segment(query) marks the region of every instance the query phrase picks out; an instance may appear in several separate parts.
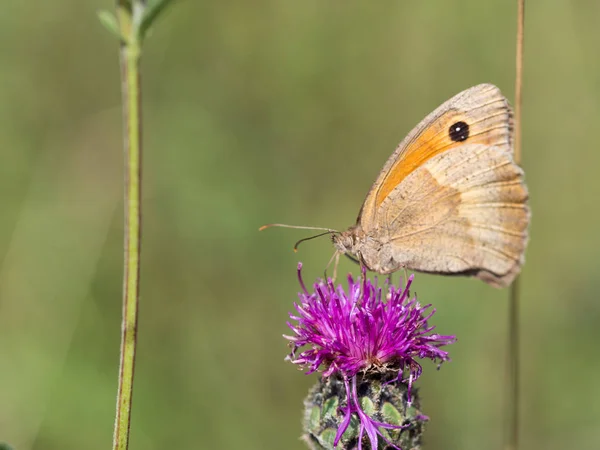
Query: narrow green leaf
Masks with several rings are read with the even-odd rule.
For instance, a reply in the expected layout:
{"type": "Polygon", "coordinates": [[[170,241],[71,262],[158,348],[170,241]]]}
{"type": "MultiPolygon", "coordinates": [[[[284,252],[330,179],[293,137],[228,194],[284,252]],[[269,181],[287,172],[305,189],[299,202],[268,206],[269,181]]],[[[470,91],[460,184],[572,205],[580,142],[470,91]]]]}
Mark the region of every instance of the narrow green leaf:
{"type": "Polygon", "coordinates": [[[119,28],[117,20],[113,14],[106,10],[97,11],[98,17],[101,23],[109,32],[115,36],[120,40],[124,40],[119,28]]]}
{"type": "Polygon", "coordinates": [[[159,16],[174,0],[154,0],[152,1],[148,1],[140,27],[140,36],[143,38],[159,16]]]}
{"type": "Polygon", "coordinates": [[[0,450],[14,450],[13,447],[12,447],[6,443],[2,442],[0,442],[0,450]]]}

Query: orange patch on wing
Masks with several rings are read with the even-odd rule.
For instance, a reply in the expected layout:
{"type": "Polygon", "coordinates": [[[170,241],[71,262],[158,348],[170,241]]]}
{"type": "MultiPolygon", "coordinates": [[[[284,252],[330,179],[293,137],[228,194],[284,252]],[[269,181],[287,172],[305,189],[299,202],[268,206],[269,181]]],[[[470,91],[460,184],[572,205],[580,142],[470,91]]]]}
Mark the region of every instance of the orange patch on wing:
{"type": "Polygon", "coordinates": [[[409,142],[401,156],[390,169],[380,187],[376,197],[375,207],[379,207],[391,192],[411,173],[428,160],[445,151],[467,144],[483,144],[492,145],[493,137],[487,132],[492,130],[481,130],[471,124],[469,119],[459,112],[450,110],[441,116],[426,129],[409,142]],[[464,141],[453,141],[449,135],[450,126],[463,120],[470,126],[470,136],[464,141]]]}

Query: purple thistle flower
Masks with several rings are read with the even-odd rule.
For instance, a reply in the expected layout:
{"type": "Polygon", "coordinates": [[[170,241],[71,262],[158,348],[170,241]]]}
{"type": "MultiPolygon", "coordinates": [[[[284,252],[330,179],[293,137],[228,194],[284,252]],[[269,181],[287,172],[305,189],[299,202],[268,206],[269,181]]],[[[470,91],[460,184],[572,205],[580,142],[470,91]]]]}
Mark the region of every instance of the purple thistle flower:
{"type": "Polygon", "coordinates": [[[357,392],[357,375],[377,374],[388,383],[405,383],[408,408],[412,402],[411,392],[413,383],[421,376],[422,368],[416,358],[428,358],[439,363],[449,360],[448,353],[440,348],[456,341],[455,337],[432,333],[435,327],[427,325],[435,310],[427,311],[431,305],[421,306],[415,298],[410,299],[409,289],[415,276],[410,276],[405,288],[388,286],[387,301],[384,301],[383,289],[367,278],[363,268],[362,277],[355,281],[349,274],[347,290],[340,285],[336,287],[330,279],[325,282],[319,279],[314,285],[314,292],[308,292],[301,277],[302,264],[298,264],[298,278],[303,291],[299,294],[300,302],[294,304],[297,313],[290,313],[291,322],[286,323],[293,332],[293,336],[285,336],[292,345],[292,352],[287,358],[293,363],[308,368],[308,374],[322,369],[324,378],[338,375],[343,380],[346,400],[342,419],[337,429],[333,445],[337,447],[355,412],[359,419],[358,448],[362,448],[362,435],[367,434],[372,449],[377,449],[379,435],[393,448],[399,448],[385,436],[382,430],[403,429],[405,425],[393,425],[374,419],[363,410],[357,392]]]}

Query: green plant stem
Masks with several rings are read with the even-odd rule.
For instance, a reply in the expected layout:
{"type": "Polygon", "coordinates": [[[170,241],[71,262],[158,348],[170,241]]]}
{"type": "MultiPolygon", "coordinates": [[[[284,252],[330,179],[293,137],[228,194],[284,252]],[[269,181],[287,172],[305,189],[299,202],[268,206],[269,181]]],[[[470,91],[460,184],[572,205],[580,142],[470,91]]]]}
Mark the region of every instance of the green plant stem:
{"type": "MultiPolygon", "coordinates": [[[[125,220],[123,308],[119,375],[116,414],[113,442],[113,450],[124,450],[128,449],[134,376],[139,298],[141,226],[141,130],[142,126],[141,115],[141,101],[139,65],[140,57],[140,42],[136,31],[123,35],[129,38],[121,44],[122,93],[124,122],[125,176],[125,220]]],[[[119,19],[122,30],[131,30],[130,16],[121,10],[119,19]]]]}
{"type": "MultiPolygon", "coordinates": [[[[508,355],[507,354],[508,370],[507,395],[507,428],[505,446],[505,450],[517,450],[519,446],[519,420],[520,388],[520,329],[519,324],[520,288],[519,277],[516,277],[510,289],[509,306],[508,355]]],[[[517,164],[521,165],[522,105],[523,54],[524,34],[524,10],[525,0],[517,0],[517,25],[516,48],[516,71],[515,94],[515,111],[514,122],[515,126],[514,145],[514,159],[517,164]]]]}
{"type": "Polygon", "coordinates": [[[508,348],[508,368],[507,401],[508,405],[507,418],[507,434],[505,448],[507,450],[517,450],[519,439],[519,395],[520,390],[519,375],[520,370],[519,325],[519,305],[520,301],[519,278],[518,276],[511,285],[509,305],[509,325],[508,348]]]}

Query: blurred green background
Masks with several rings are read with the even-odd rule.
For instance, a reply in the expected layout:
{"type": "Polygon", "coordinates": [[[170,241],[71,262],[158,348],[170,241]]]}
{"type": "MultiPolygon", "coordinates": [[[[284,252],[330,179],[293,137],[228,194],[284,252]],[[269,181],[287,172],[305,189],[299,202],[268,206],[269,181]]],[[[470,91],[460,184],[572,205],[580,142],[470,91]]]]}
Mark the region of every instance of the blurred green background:
{"type": "MultiPolygon", "coordinates": [[[[295,255],[290,248],[306,232],[277,229],[259,233],[258,226],[272,221],[343,228],[352,224],[369,186],[399,141],[425,115],[457,92],[480,82],[493,82],[513,99],[516,1],[346,1],[232,0],[227,2],[187,0],[171,8],[146,43],[143,64],[145,130],[142,294],[131,449],[298,449],[303,398],[318,376],[305,376],[282,358],[287,354],[285,321],[297,293],[296,262],[303,260],[307,281],[319,277],[333,250],[327,239],[308,243],[295,255]]],[[[116,390],[122,287],[122,164],[118,43],[98,24],[96,9],[112,7],[112,1],[5,2],[0,17],[0,256],[0,437],[22,450],[90,450],[110,448],[116,390]]],[[[600,449],[600,361],[596,344],[600,337],[600,175],[600,150],[595,136],[600,120],[599,2],[595,0],[528,2],[526,22],[524,121],[524,160],[533,211],[530,244],[522,279],[522,440],[524,449],[600,449]]],[[[431,418],[424,449],[496,449],[502,446],[507,308],[507,292],[491,289],[479,281],[418,275],[414,285],[421,301],[435,303],[438,332],[458,334],[459,342],[450,349],[453,360],[437,371],[428,363],[420,382],[424,410],[431,418]]],[[[358,269],[344,261],[342,273],[358,269]]]]}

